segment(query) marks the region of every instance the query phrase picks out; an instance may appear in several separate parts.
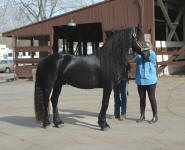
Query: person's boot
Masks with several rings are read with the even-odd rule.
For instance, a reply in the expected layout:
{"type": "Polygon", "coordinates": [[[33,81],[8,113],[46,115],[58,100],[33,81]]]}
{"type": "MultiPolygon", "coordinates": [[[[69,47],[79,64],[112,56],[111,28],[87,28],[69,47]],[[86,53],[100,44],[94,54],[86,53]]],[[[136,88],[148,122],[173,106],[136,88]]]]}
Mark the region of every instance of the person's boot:
{"type": "Polygon", "coordinates": [[[138,123],[139,123],[145,120],[145,116],[143,115],[141,115],[139,119],[135,121],[138,123]]]}
{"type": "Polygon", "coordinates": [[[158,120],[158,119],[157,115],[154,115],[152,119],[152,120],[149,121],[149,124],[152,124],[157,122],[158,120]]]}
{"type": "Polygon", "coordinates": [[[126,115],[121,115],[119,120],[121,121],[126,120],[126,115]]]}

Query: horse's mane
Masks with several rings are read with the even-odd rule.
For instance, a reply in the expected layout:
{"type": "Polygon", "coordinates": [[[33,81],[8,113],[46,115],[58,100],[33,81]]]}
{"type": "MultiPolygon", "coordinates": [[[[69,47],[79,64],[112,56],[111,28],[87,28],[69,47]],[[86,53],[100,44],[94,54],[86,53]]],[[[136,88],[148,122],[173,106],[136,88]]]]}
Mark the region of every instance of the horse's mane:
{"type": "Polygon", "coordinates": [[[128,51],[131,46],[131,41],[133,28],[128,28],[123,30],[117,31],[111,36],[109,37],[101,49],[100,47],[96,52],[96,56],[99,58],[102,70],[104,75],[114,81],[118,81],[120,78],[125,68],[126,62],[127,64],[127,59],[128,51]]]}

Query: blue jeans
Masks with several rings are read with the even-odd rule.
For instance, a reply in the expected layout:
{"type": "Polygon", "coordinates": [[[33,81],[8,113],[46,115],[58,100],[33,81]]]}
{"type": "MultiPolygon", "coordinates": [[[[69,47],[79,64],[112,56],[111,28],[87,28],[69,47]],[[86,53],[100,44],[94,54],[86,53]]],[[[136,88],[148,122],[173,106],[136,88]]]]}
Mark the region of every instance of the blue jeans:
{"type": "Polygon", "coordinates": [[[121,115],[125,115],[126,114],[127,104],[126,88],[126,80],[122,80],[120,83],[120,84],[114,86],[113,91],[114,89],[114,115],[120,115],[120,107],[121,109],[121,115]]]}

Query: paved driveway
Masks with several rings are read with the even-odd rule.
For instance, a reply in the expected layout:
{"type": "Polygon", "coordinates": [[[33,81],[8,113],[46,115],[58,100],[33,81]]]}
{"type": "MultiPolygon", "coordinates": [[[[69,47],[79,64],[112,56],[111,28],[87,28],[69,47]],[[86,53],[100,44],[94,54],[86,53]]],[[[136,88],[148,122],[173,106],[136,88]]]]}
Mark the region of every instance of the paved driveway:
{"type": "Polygon", "coordinates": [[[13,80],[14,78],[14,73],[4,73],[0,72],[0,83],[2,83],[13,80]]]}
{"type": "MultiPolygon", "coordinates": [[[[33,98],[34,85],[32,81],[21,80],[5,83],[0,83],[0,150],[69,150],[185,150],[185,91],[185,76],[181,77],[164,77],[160,78],[157,88],[157,98],[159,115],[159,121],[155,124],[151,125],[146,121],[142,123],[138,124],[134,121],[139,117],[139,102],[135,84],[132,80],[128,87],[130,95],[128,98],[127,120],[123,121],[120,121],[112,119],[107,119],[107,121],[111,127],[111,128],[105,131],[100,131],[97,125],[97,118],[101,105],[102,89],[84,90],[79,89],[68,86],[64,86],[60,99],[59,105],[61,117],[66,124],[60,128],[55,128],[51,126],[46,129],[41,128],[35,121],[34,115],[33,98]]],[[[146,110],[146,119],[150,120],[152,116],[150,106],[148,102],[146,110]]],[[[111,95],[109,108],[107,117],[113,113],[113,96],[111,95]]]]}

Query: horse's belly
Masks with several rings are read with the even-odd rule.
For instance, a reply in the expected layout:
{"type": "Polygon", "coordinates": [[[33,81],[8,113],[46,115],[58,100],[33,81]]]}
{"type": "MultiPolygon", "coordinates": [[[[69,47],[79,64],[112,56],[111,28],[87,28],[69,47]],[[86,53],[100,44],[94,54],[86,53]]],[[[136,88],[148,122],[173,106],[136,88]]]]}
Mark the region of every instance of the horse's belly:
{"type": "Polygon", "coordinates": [[[66,82],[69,84],[77,88],[85,89],[89,89],[98,88],[98,85],[86,84],[79,83],[81,84],[72,82],[66,82]]]}
{"type": "Polygon", "coordinates": [[[71,74],[66,76],[65,78],[66,80],[65,79],[66,83],[67,83],[75,87],[79,88],[88,89],[97,88],[99,85],[99,80],[97,76],[96,75],[92,75],[88,74],[84,75],[84,72],[82,75],[81,73],[79,74],[75,73],[77,74],[71,74]]]}

